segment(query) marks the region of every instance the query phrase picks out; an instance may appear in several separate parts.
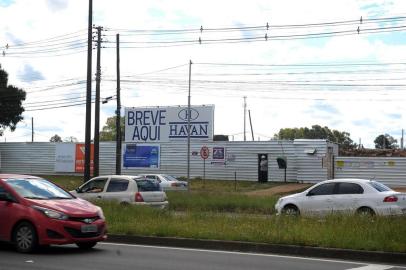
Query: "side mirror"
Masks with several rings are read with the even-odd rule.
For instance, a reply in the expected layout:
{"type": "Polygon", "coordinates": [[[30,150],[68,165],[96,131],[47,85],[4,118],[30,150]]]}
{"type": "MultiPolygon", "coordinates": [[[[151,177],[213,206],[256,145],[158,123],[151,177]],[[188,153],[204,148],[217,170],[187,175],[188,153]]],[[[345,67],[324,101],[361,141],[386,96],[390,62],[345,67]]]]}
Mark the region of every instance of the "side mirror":
{"type": "Polygon", "coordinates": [[[0,201],[15,202],[17,201],[9,194],[10,193],[5,192],[0,192],[0,201]]]}
{"type": "Polygon", "coordinates": [[[310,191],[305,195],[308,196],[313,196],[315,194],[311,191],[310,191]]]}

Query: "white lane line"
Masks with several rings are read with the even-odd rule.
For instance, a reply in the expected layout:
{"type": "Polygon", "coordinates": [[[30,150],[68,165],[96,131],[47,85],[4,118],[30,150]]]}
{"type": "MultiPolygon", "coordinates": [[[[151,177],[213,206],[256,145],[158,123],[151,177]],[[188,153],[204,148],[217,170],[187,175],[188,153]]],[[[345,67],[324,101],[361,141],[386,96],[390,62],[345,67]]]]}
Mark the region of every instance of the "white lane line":
{"type": "Polygon", "coordinates": [[[361,267],[348,269],[346,270],[384,270],[393,268],[395,266],[381,265],[372,264],[370,265],[365,266],[361,267]]]}
{"type": "MultiPolygon", "coordinates": [[[[324,259],[315,258],[303,257],[284,255],[266,254],[260,253],[238,252],[231,251],[211,250],[204,249],[184,248],[174,247],[156,246],[148,245],[126,244],[106,242],[99,242],[99,244],[105,245],[122,246],[126,246],[130,247],[132,246],[149,248],[160,249],[166,249],[186,251],[205,252],[209,253],[232,254],[238,255],[257,256],[270,257],[287,258],[303,260],[314,261],[325,262],[349,264],[361,265],[364,267],[367,263],[351,261],[340,260],[324,259]]],[[[406,269],[406,267],[402,266],[389,266],[404,269],[406,269]]],[[[378,266],[389,267],[386,265],[376,265],[378,266]]],[[[379,270],[382,269],[390,269],[388,268],[378,268],[379,270]]],[[[369,270],[368,268],[364,270],[369,270]]],[[[359,268],[353,268],[358,269],[359,268]]]]}

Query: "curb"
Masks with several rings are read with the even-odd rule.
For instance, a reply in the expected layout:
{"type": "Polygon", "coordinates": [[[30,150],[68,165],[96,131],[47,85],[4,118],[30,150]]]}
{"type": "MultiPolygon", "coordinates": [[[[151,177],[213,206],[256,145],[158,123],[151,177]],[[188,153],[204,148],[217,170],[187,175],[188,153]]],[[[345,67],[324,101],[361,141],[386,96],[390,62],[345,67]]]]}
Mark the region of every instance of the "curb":
{"type": "Polygon", "coordinates": [[[130,244],[135,244],[157,246],[165,246],[187,248],[244,252],[250,252],[270,254],[276,254],[294,256],[311,257],[335,259],[360,261],[369,262],[397,264],[406,264],[406,253],[395,253],[375,251],[369,251],[329,248],[313,247],[307,246],[285,245],[258,243],[235,241],[206,240],[198,239],[179,238],[167,237],[140,236],[122,235],[108,235],[107,242],[130,244]]]}

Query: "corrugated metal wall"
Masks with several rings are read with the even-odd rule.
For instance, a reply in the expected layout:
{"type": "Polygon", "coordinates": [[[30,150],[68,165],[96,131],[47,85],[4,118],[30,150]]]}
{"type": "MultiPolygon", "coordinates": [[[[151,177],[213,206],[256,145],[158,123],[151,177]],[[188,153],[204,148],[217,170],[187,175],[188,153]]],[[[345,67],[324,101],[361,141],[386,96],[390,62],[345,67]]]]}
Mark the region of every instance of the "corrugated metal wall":
{"type": "MultiPolygon", "coordinates": [[[[278,168],[276,158],[282,156],[287,158],[287,181],[315,182],[326,179],[327,171],[322,165],[322,155],[326,154],[327,142],[323,140],[297,140],[293,141],[281,141],[227,142],[192,142],[191,151],[199,153],[203,144],[211,148],[215,146],[226,147],[226,155],[233,158],[224,165],[212,164],[210,157],[206,162],[206,179],[213,179],[234,180],[234,174],[237,173],[237,180],[258,181],[258,154],[267,153],[269,162],[269,181],[284,181],[284,170],[278,168]],[[307,149],[316,149],[315,154],[306,154],[307,149]]],[[[0,171],[4,173],[49,174],[54,174],[55,150],[55,143],[39,142],[35,143],[0,143],[1,165],[0,171]]],[[[186,152],[187,146],[186,142],[178,143],[161,143],[161,160],[159,169],[122,169],[122,174],[136,174],[152,172],[168,173],[178,176],[187,176],[186,152]]],[[[100,142],[100,174],[115,174],[115,142],[100,142]]],[[[203,177],[203,159],[199,155],[191,157],[191,166],[190,173],[191,177],[203,177]]]]}
{"type": "Polygon", "coordinates": [[[354,178],[375,179],[388,185],[395,186],[406,186],[406,158],[382,157],[335,157],[335,178],[354,178]]]}

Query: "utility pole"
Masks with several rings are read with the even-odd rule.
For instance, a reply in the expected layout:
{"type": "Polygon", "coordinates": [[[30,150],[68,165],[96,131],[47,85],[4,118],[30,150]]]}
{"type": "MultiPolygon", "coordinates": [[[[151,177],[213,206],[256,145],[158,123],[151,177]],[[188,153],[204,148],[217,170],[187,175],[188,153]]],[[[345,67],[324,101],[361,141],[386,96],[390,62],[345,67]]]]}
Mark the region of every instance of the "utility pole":
{"type": "Polygon", "coordinates": [[[190,59],[189,66],[189,76],[188,95],[188,111],[187,115],[188,125],[188,129],[187,150],[187,179],[189,183],[188,188],[190,184],[190,141],[191,117],[191,70],[192,62],[190,59]]]}
{"type": "Polygon", "coordinates": [[[401,145],[401,147],[402,151],[404,148],[404,129],[402,129],[401,145]]]}
{"type": "Polygon", "coordinates": [[[120,58],[119,43],[120,45],[119,38],[119,34],[117,34],[116,37],[116,43],[117,61],[117,65],[116,63],[117,69],[117,99],[116,120],[116,175],[121,175],[121,154],[122,150],[121,145],[122,144],[121,137],[121,114],[120,109],[121,111],[120,90],[120,58]]]}
{"type": "Polygon", "coordinates": [[[246,101],[247,97],[246,96],[242,97],[244,98],[244,141],[246,141],[246,112],[247,106],[246,101]]]}
{"type": "Polygon", "coordinates": [[[91,97],[92,93],[91,92],[92,70],[92,20],[93,4],[93,0],[89,0],[88,28],[88,39],[87,62],[87,81],[86,102],[86,106],[85,141],[85,153],[84,180],[85,182],[89,180],[91,174],[90,170],[91,150],[90,152],[91,146],[91,97]]]}
{"type": "Polygon", "coordinates": [[[101,35],[102,27],[100,26],[96,28],[97,30],[97,57],[96,80],[96,85],[95,108],[95,114],[94,137],[94,168],[93,175],[94,177],[99,176],[99,152],[100,124],[100,93],[101,71],[100,63],[101,53],[101,35]]]}
{"type": "Polygon", "coordinates": [[[32,142],[34,142],[34,121],[32,116],[32,122],[31,120],[32,124],[32,142]]]}
{"type": "Polygon", "coordinates": [[[250,127],[251,127],[252,141],[254,141],[254,136],[252,123],[251,118],[250,110],[248,110],[249,115],[250,127]]]}

